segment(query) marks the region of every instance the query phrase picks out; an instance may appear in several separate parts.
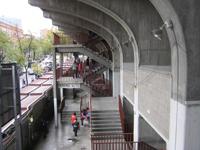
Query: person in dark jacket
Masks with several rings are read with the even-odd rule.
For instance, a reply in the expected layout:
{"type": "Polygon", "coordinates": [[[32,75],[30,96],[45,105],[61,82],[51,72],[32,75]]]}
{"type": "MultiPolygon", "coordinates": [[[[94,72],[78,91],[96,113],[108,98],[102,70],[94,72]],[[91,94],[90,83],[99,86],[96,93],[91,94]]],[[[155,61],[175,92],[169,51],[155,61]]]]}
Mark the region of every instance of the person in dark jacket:
{"type": "Polygon", "coordinates": [[[79,122],[78,122],[76,118],[75,124],[74,122],[73,127],[74,135],[77,136],[77,133],[80,128],[79,122]]]}

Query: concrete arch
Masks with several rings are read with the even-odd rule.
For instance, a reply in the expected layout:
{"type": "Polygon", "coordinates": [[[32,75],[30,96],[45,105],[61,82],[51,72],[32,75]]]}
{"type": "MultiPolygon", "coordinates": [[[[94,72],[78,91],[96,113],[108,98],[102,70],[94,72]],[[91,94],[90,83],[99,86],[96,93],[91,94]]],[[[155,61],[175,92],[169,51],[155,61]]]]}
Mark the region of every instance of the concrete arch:
{"type": "MultiPolygon", "coordinates": [[[[60,28],[62,28],[60,29],[65,31],[69,28],[67,26],[72,26],[71,24],[68,24],[66,27],[65,24],[61,23],[63,22],[57,21],[53,21],[53,23],[52,21],[53,25],[58,26],[60,28]]],[[[113,45],[109,42],[106,41],[111,41],[107,38],[109,37],[107,37],[104,35],[103,35],[97,31],[93,30],[89,30],[95,33],[101,37],[107,42],[110,47],[113,45]]],[[[76,25],[78,26],[74,25],[73,26],[75,26],[76,26],[78,30],[80,28],[85,29],[83,28],[87,29],[85,27],[81,28],[83,27],[76,25]]],[[[76,33],[75,31],[74,33],[76,33]]],[[[113,54],[113,51],[112,52],[113,54]]]]}
{"type": "MultiPolygon", "coordinates": [[[[174,27],[176,39],[178,39],[181,46],[180,48],[182,49],[176,57],[175,60],[173,58],[172,63],[172,74],[176,77],[174,78],[179,80],[178,83],[173,83],[178,85],[174,85],[175,89],[173,89],[174,92],[172,93],[176,93],[176,87],[179,86],[179,90],[177,91],[180,91],[178,95],[181,95],[182,98],[181,99],[185,100],[186,98],[186,92],[187,68],[187,64],[186,49],[183,31],[182,32],[182,27],[180,23],[179,19],[174,9],[169,1],[165,1],[149,0],[153,5],[160,15],[163,21],[164,22],[169,19],[171,19],[174,23],[174,27]],[[178,59],[180,60],[179,64],[185,64],[178,67],[176,65],[176,58],[178,57],[182,57],[178,59]],[[184,75],[182,78],[178,77],[180,73],[177,72],[181,71],[184,75]],[[183,52],[183,53],[181,52],[182,50],[183,52]],[[182,80],[180,81],[179,79],[180,79],[182,80]],[[173,67],[176,66],[175,68],[173,67]]],[[[106,8],[102,5],[98,3],[93,0],[77,0],[79,1],[86,4],[96,8],[104,12],[112,17],[122,25],[127,32],[129,36],[134,37],[134,36],[131,30],[124,20],[110,10],[106,8]]],[[[167,30],[168,36],[170,41],[171,49],[173,49],[174,45],[174,35],[168,31],[167,30]]],[[[139,63],[138,53],[138,49],[136,46],[135,51],[136,49],[135,53],[136,53],[134,57],[135,58],[137,63],[139,63]]],[[[134,46],[137,45],[135,38],[134,40],[134,46]]],[[[173,98],[174,97],[173,95],[175,94],[172,94],[173,98]]],[[[177,54],[173,54],[171,55],[175,55],[177,54]]]]}
{"type": "MultiPolygon", "coordinates": [[[[78,13],[76,12],[72,12],[72,10],[71,10],[73,7],[70,6],[73,6],[74,5],[68,6],[71,7],[72,8],[65,8],[65,6],[62,10],[63,10],[63,13],[69,13],[67,14],[71,13],[71,15],[78,17],[78,14],[80,18],[80,14],[85,20],[89,20],[87,19],[92,17],[91,16],[87,17],[84,17],[85,16],[79,12],[78,13]],[[69,11],[66,10],[69,9],[69,11]]],[[[43,7],[45,10],[45,4],[43,4],[40,2],[33,2],[33,5],[38,5],[36,6],[43,7]]],[[[122,29],[113,30],[113,27],[114,26],[113,23],[115,22],[111,21],[113,22],[109,24],[112,24],[113,26],[111,26],[110,27],[112,31],[113,32],[117,33],[116,31],[120,30],[122,29]]],[[[123,33],[122,31],[120,35],[118,35],[118,36],[119,41],[122,37],[122,33],[123,33]]],[[[101,24],[101,22],[98,22],[102,20],[98,20],[97,21],[97,17],[96,20],[93,22],[97,22],[97,24],[101,24]]],[[[61,9],[57,10],[55,10],[53,11],[61,12],[61,10],[61,9]]],[[[103,23],[102,27],[105,28],[105,26],[103,23]]],[[[55,3],[54,7],[55,6],[57,5],[57,6],[59,5],[55,3]]],[[[108,20],[104,22],[105,23],[109,22],[108,21],[108,20]]],[[[115,27],[120,27],[120,28],[122,27],[118,25],[118,26],[115,27]]],[[[125,46],[123,49],[127,49],[125,46]]],[[[128,55],[129,57],[132,55],[128,55]]],[[[104,14],[100,15],[103,17],[102,15],[104,14]]],[[[100,18],[98,18],[98,19],[102,19],[100,18]]],[[[99,17],[98,14],[97,16],[99,17]]],[[[116,22],[115,24],[117,25],[116,22]]],[[[88,13],[87,15],[89,15],[88,13]]]]}
{"type": "Polygon", "coordinates": [[[91,31],[99,35],[103,38],[104,38],[111,48],[116,47],[117,45],[112,36],[103,29],[95,25],[81,19],[77,19],[72,17],[68,15],[64,15],[67,17],[65,18],[60,19],[62,18],[60,18],[58,13],[52,13],[47,11],[43,11],[43,13],[44,17],[49,18],[53,20],[63,22],[60,24],[64,24],[66,28],[67,26],[68,25],[74,27],[73,26],[80,28],[81,29],[83,29],[89,31],[91,31]],[[67,25],[65,25],[66,23],[67,25]]]}
{"type": "Polygon", "coordinates": [[[172,52],[172,57],[175,59],[172,59],[172,75],[173,75],[176,82],[173,82],[172,91],[173,92],[172,95],[173,98],[179,100],[177,101],[186,101],[187,97],[186,90],[187,92],[187,56],[186,49],[185,40],[181,23],[180,22],[179,18],[173,7],[169,1],[165,1],[149,0],[153,5],[160,15],[163,21],[164,22],[169,19],[172,20],[173,24],[174,31],[173,32],[168,30],[167,31],[170,42],[171,49],[173,53],[172,52]],[[175,40],[177,40],[178,47],[178,51],[174,46],[175,40]],[[174,48],[177,52],[177,53],[173,51],[174,48]],[[181,44],[181,48],[180,46],[181,44]]]}
{"type": "Polygon", "coordinates": [[[95,8],[103,12],[114,19],[117,22],[122,26],[127,33],[129,37],[129,41],[130,41],[133,48],[134,60],[134,72],[135,76],[134,74],[135,80],[135,86],[137,86],[137,79],[138,73],[137,75],[137,70],[139,63],[139,59],[138,48],[136,40],[134,35],[132,31],[129,27],[127,23],[115,13],[112,11],[103,6],[96,2],[92,0],[77,0],[79,1],[90,6],[95,8]]]}
{"type": "MultiPolygon", "coordinates": [[[[94,24],[90,22],[83,19],[79,17],[78,19],[74,19],[70,18],[70,15],[68,15],[60,13],[53,12],[43,11],[47,13],[43,15],[46,17],[48,17],[52,19],[53,20],[59,20],[63,23],[73,22],[71,24],[71,25],[74,24],[82,24],[80,25],[88,28],[86,29],[90,29],[91,28],[91,25],[90,25],[88,24],[93,24],[92,26],[93,26],[92,28],[97,28],[99,26],[101,30],[101,32],[103,31],[104,33],[109,34],[112,38],[113,36],[115,43],[116,41],[117,46],[119,46],[119,42],[112,32],[107,30],[109,29],[102,28],[101,26],[100,26],[96,24],[94,24]],[[51,12],[52,14],[52,15],[50,14],[51,12]],[[89,25],[89,27],[87,27],[88,25],[89,25]],[[66,19],[63,18],[68,18],[66,19]],[[61,19],[62,18],[64,19],[61,19]],[[85,24],[87,25],[84,25],[85,24]]],[[[113,55],[116,61],[117,57],[115,57],[120,55],[116,53],[118,52],[117,51],[114,51],[114,55],[113,55]],[[114,56],[115,55],[117,56],[114,56]]],[[[120,64],[116,64],[117,66],[115,67],[120,67],[120,64]]]]}
{"type": "MultiPolygon", "coordinates": [[[[59,11],[56,9],[47,7],[44,5],[38,4],[43,10],[47,10],[51,12],[58,13],[60,13],[64,15],[69,15],[86,21],[97,26],[98,26],[103,29],[111,35],[112,35],[112,36],[117,43],[117,46],[119,46],[113,49],[117,49],[116,48],[119,50],[120,62],[120,66],[118,67],[122,68],[122,64],[123,60],[122,51],[121,45],[118,39],[113,32],[109,29],[102,25],[97,23],[94,21],[82,16],[74,14],[75,13],[71,13],[64,11],[66,12],[59,11]]],[[[120,81],[122,83],[118,84],[117,82],[119,82],[119,77],[120,78],[123,78],[122,73],[121,71],[120,74],[116,73],[120,71],[119,68],[114,68],[114,70],[112,71],[116,72],[114,76],[116,77],[113,77],[113,83],[117,85],[114,85],[114,87],[118,87],[122,90],[120,90],[113,95],[117,96],[121,91],[122,93],[123,86],[122,79],[120,81]]],[[[117,58],[116,56],[115,58],[117,58]]]]}
{"type": "MultiPolygon", "coordinates": [[[[69,25],[68,26],[65,26],[67,25],[62,23],[64,22],[56,21],[51,22],[54,23],[52,24],[59,27],[63,30],[66,31],[69,25]]],[[[89,30],[95,33],[100,36],[107,41],[109,41],[108,36],[107,38],[104,34],[103,36],[100,32],[93,30],[89,30]]],[[[83,31],[84,27],[82,26],[77,26],[77,29],[81,28],[83,31]]],[[[115,59],[114,56],[115,58],[113,50],[112,53],[112,59],[115,59]]],[[[112,46],[111,43],[106,42],[110,45],[108,46],[112,46]]],[[[71,26],[76,26],[74,25],[70,25],[71,26]]]]}
{"type": "MultiPolygon", "coordinates": [[[[167,32],[171,49],[172,73],[172,81],[171,98],[175,100],[177,104],[175,104],[176,106],[174,107],[178,107],[178,102],[185,103],[185,102],[187,98],[187,58],[186,49],[183,31],[178,17],[175,11],[170,2],[171,1],[165,1],[149,0],[149,2],[153,5],[160,16],[164,22],[167,20],[172,20],[173,24],[173,29],[167,29],[167,32]]],[[[169,141],[173,141],[172,136],[169,141]]],[[[171,122],[175,122],[175,120],[171,120],[171,122]]],[[[174,134],[172,130],[170,134],[174,134]]],[[[175,115],[178,112],[174,112],[175,115]]],[[[177,129],[177,126],[173,128],[177,129]]],[[[178,125],[173,125],[176,126],[178,125]]],[[[176,132],[178,131],[173,131],[176,132]]]]}

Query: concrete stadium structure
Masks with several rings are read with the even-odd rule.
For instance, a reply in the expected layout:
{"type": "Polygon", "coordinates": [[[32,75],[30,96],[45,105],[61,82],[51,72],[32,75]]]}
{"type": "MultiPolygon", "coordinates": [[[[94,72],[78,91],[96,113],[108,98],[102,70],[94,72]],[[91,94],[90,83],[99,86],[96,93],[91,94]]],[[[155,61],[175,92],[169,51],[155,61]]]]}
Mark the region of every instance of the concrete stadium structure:
{"type": "Polygon", "coordinates": [[[44,12],[44,16],[52,19],[54,24],[60,28],[81,44],[88,45],[87,42],[92,33],[101,38],[98,43],[95,42],[87,47],[100,51],[103,47],[107,48],[108,57],[112,62],[112,68],[110,71],[113,78],[113,97],[120,95],[126,101],[132,105],[134,123],[134,140],[137,141],[142,139],[147,141],[163,140],[168,150],[200,150],[200,145],[199,141],[200,137],[200,100],[200,72],[199,68],[200,64],[199,54],[200,44],[200,17],[199,0],[117,0],[42,0],[29,0],[30,4],[41,8],[44,12]],[[162,35],[162,40],[157,40],[152,34],[152,30],[155,36],[155,33],[160,33],[157,37],[162,35]]]}

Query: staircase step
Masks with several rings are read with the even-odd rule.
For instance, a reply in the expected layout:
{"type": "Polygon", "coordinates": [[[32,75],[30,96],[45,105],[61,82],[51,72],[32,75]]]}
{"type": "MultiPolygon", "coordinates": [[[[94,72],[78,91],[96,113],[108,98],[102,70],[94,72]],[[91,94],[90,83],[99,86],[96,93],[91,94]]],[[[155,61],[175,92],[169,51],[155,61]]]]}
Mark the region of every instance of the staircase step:
{"type": "Polygon", "coordinates": [[[110,134],[116,133],[114,134],[119,133],[124,133],[121,131],[102,131],[104,132],[100,131],[92,131],[91,134],[94,135],[98,134],[96,135],[101,134],[107,134],[105,135],[110,134]]]}
{"type": "Polygon", "coordinates": [[[114,116],[119,116],[119,113],[114,113],[104,114],[94,113],[96,114],[91,114],[93,118],[94,117],[104,117],[111,116],[116,117],[114,116]]]}
{"type": "Polygon", "coordinates": [[[107,127],[121,127],[121,123],[107,123],[103,124],[92,124],[92,129],[94,126],[94,128],[107,127]]]}
{"type": "Polygon", "coordinates": [[[121,123],[121,121],[119,120],[92,120],[92,124],[104,124],[117,123],[121,123]]]}
{"type": "Polygon", "coordinates": [[[123,129],[120,127],[103,127],[99,128],[92,128],[92,131],[121,131],[123,129]]]}
{"type": "Polygon", "coordinates": [[[105,113],[118,112],[118,110],[93,110],[92,113],[105,113]]]}
{"type": "Polygon", "coordinates": [[[100,116],[96,117],[98,116],[94,117],[92,115],[91,119],[94,120],[117,120],[115,119],[119,120],[118,119],[120,120],[120,116],[100,116]]]}

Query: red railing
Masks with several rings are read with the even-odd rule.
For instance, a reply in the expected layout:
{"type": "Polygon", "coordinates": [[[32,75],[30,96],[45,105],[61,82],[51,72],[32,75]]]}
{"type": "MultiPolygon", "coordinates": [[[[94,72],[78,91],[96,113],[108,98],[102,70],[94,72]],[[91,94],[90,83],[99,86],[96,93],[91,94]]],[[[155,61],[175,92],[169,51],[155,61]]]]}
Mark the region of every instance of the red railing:
{"type": "Polygon", "coordinates": [[[66,67],[58,67],[56,70],[56,75],[57,79],[61,77],[73,77],[73,73],[71,69],[72,68],[66,67]]]}
{"type": "Polygon", "coordinates": [[[156,150],[156,149],[147,144],[143,142],[133,142],[132,140],[133,134],[131,133],[97,133],[99,134],[91,135],[91,150],[156,150]]]}
{"type": "Polygon", "coordinates": [[[123,110],[122,101],[120,96],[118,96],[119,102],[118,100],[119,109],[118,107],[119,111],[121,124],[122,129],[123,133],[130,133],[131,132],[132,134],[133,131],[129,125],[128,126],[128,122],[127,124],[125,120],[125,115],[123,110]]]}

